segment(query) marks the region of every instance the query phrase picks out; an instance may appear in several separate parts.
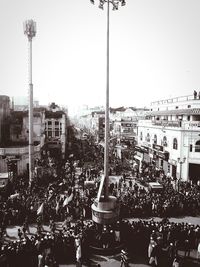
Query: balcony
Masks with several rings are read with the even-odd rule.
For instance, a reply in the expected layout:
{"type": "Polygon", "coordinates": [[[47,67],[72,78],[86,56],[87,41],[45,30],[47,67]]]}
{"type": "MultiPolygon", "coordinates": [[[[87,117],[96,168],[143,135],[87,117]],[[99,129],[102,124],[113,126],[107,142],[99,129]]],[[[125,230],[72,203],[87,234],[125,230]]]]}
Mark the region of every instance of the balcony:
{"type": "Polygon", "coordinates": [[[185,96],[181,96],[168,99],[165,99],[151,102],[151,106],[156,105],[164,104],[173,103],[182,102],[194,100],[198,100],[199,99],[194,99],[194,96],[192,95],[189,95],[185,96]]]}

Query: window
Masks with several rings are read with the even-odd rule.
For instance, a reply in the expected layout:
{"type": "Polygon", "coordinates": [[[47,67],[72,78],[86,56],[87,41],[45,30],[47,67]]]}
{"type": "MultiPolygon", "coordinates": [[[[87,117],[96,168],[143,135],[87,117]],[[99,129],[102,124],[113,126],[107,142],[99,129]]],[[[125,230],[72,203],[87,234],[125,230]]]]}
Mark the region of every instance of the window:
{"type": "Polygon", "coordinates": [[[155,134],[154,136],[153,143],[156,144],[157,144],[157,135],[155,134]]]}
{"type": "Polygon", "coordinates": [[[163,146],[167,147],[167,137],[165,135],[163,138],[163,146]]]}
{"type": "Polygon", "coordinates": [[[192,152],[193,145],[191,143],[190,146],[190,152],[192,152]]]}
{"type": "Polygon", "coordinates": [[[52,125],[52,121],[48,121],[48,125],[52,125]]]}
{"type": "Polygon", "coordinates": [[[191,108],[191,105],[186,106],[189,108],[191,108]]]}
{"type": "Polygon", "coordinates": [[[58,137],[60,136],[59,131],[57,129],[55,132],[55,136],[58,137]]]}
{"type": "Polygon", "coordinates": [[[150,135],[151,134],[147,133],[146,140],[148,142],[150,142],[150,135]]]}
{"type": "Polygon", "coordinates": [[[160,163],[160,167],[163,167],[163,160],[161,158],[160,163]]]}
{"type": "Polygon", "coordinates": [[[187,118],[188,121],[190,121],[190,115],[188,115],[187,118]]]}
{"type": "Polygon", "coordinates": [[[174,138],[173,141],[173,149],[176,149],[177,151],[178,147],[178,143],[176,138],[174,138]]]}
{"type": "Polygon", "coordinates": [[[143,134],[144,133],[140,132],[140,138],[141,142],[143,139],[143,134]]]}
{"type": "Polygon", "coordinates": [[[195,152],[200,152],[200,140],[198,140],[195,144],[195,152]]]}

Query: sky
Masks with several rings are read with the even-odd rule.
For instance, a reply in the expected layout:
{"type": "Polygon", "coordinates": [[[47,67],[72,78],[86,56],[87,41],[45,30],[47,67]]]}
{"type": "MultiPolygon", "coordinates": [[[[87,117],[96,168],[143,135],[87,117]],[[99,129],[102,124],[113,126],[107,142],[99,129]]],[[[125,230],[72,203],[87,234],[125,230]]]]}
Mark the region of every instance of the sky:
{"type": "MultiPolygon", "coordinates": [[[[106,77],[106,5],[103,11],[98,8],[98,0],[92,5],[89,0],[0,0],[0,94],[17,97],[28,98],[28,41],[23,32],[23,22],[28,19],[33,19],[37,24],[37,31],[36,36],[33,40],[33,80],[34,98],[38,100],[40,104],[46,104],[54,102],[59,105],[67,105],[72,111],[76,106],[87,105],[91,106],[100,105],[105,105],[106,77]]],[[[200,0],[126,0],[126,6],[119,6],[119,11],[110,11],[110,107],[127,106],[145,107],[149,105],[151,101],[168,98],[193,94],[194,89],[200,91],[200,0]]]]}

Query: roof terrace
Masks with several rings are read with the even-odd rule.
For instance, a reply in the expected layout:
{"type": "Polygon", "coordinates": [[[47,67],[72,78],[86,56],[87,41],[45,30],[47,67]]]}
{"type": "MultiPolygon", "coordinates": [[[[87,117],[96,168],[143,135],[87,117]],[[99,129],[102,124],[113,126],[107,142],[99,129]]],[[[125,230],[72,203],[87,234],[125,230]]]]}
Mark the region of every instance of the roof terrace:
{"type": "Polygon", "coordinates": [[[194,95],[185,95],[187,96],[182,96],[166,99],[164,99],[156,101],[151,102],[151,106],[156,105],[168,104],[173,103],[183,102],[196,100],[200,100],[200,98],[198,98],[198,95],[195,99],[194,95]]]}

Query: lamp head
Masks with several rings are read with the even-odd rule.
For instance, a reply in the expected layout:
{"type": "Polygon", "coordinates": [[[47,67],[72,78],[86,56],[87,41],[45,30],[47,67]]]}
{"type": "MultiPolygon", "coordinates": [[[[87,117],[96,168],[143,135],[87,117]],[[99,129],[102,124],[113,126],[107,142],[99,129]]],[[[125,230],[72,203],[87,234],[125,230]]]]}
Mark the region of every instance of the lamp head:
{"type": "Polygon", "coordinates": [[[102,2],[99,3],[99,8],[103,10],[104,9],[103,6],[104,3],[102,2]]]}
{"type": "Polygon", "coordinates": [[[27,35],[29,40],[33,40],[32,39],[36,34],[36,22],[32,20],[26,20],[23,25],[24,29],[24,34],[27,35]]]}
{"type": "MultiPolygon", "coordinates": [[[[99,8],[103,10],[103,6],[105,2],[110,3],[113,5],[113,10],[118,10],[118,6],[120,2],[121,4],[121,6],[125,6],[126,5],[126,1],[124,0],[99,0],[99,8]]],[[[95,2],[94,0],[90,0],[90,1],[93,5],[95,2]]]]}
{"type": "Polygon", "coordinates": [[[118,3],[113,2],[113,11],[118,10],[118,4],[120,3],[116,2],[118,3]]]}
{"type": "Polygon", "coordinates": [[[121,6],[125,6],[126,4],[125,0],[121,0],[121,6]]]}

